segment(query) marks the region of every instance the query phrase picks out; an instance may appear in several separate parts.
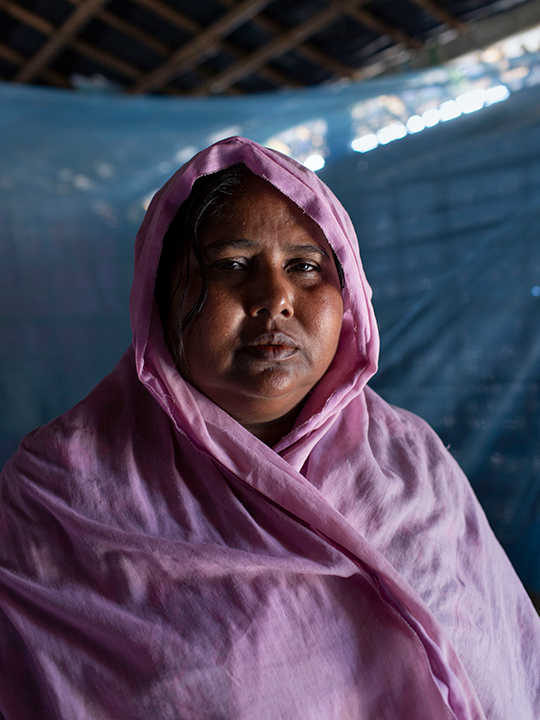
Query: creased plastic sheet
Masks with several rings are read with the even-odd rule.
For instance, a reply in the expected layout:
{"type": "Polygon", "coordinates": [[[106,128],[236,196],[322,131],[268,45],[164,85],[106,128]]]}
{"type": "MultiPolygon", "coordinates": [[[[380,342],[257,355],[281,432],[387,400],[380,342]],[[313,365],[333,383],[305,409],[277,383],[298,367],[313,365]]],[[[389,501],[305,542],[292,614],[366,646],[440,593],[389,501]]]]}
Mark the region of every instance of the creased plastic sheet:
{"type": "Polygon", "coordinates": [[[382,343],[380,371],[371,385],[388,400],[420,414],[434,426],[468,474],[494,528],[528,589],[540,591],[540,130],[540,89],[532,87],[514,94],[506,101],[362,154],[350,151],[352,105],[367,97],[413,90],[426,79],[416,74],[357,85],[327,87],[278,95],[207,99],[129,98],[0,85],[0,318],[2,338],[0,353],[0,462],[4,462],[26,432],[56,416],[79,400],[113,367],[130,340],[127,301],[131,281],[133,239],[148,198],[185,159],[220,136],[242,134],[261,142],[300,123],[323,118],[327,124],[326,165],[319,173],[342,200],[355,223],[381,329],[382,343]]]}

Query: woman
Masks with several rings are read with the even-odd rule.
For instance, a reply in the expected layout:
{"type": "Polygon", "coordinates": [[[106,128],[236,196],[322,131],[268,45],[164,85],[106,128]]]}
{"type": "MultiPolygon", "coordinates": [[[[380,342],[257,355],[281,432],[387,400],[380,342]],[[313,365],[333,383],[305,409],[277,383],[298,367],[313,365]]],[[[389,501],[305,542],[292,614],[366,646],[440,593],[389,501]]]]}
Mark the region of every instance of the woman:
{"type": "Polygon", "coordinates": [[[181,169],[154,198],[137,238],[131,309],[133,344],[114,371],[76,408],[28,436],[3,472],[1,489],[0,598],[0,710],[6,719],[225,719],[532,720],[540,716],[540,623],[461,471],[426,424],[407,412],[389,406],[365,385],[377,368],[378,334],[352,225],[341,205],[315,175],[290,159],[242,138],[229,138],[202,152],[181,169]]]}

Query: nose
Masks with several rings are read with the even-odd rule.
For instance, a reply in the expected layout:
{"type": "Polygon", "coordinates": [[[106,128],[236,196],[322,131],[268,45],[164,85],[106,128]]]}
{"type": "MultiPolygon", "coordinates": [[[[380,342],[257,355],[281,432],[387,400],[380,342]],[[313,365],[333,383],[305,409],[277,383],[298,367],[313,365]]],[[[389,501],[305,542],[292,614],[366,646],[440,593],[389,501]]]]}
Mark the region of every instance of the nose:
{"type": "Polygon", "coordinates": [[[253,317],[260,316],[266,316],[274,319],[280,316],[288,318],[294,314],[292,293],[293,289],[290,282],[281,268],[266,269],[255,276],[250,284],[248,300],[248,314],[253,317]]]}

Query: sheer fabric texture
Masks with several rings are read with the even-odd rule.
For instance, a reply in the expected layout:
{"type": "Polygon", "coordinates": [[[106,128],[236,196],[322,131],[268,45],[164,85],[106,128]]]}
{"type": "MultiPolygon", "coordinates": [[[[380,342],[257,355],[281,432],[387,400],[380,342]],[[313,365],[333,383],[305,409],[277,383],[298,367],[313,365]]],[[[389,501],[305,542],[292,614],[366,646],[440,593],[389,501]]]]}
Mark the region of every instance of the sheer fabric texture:
{"type": "Polygon", "coordinates": [[[288,158],[243,138],[229,138],[196,155],[153,199],[137,238],[131,308],[133,342],[116,367],[77,407],[27,436],[0,476],[0,710],[6,720],[111,720],[115,719],[340,720],[536,720],[540,715],[540,621],[493,533],[465,477],[433,431],[418,417],[389,405],[365,385],[376,370],[379,337],[354,231],[342,206],[316,175],[288,158]],[[344,269],[344,319],[339,348],[331,366],[309,396],[292,431],[270,449],[179,376],[166,346],[153,294],[162,238],[196,178],[239,162],[269,181],[319,224],[344,269]]]}

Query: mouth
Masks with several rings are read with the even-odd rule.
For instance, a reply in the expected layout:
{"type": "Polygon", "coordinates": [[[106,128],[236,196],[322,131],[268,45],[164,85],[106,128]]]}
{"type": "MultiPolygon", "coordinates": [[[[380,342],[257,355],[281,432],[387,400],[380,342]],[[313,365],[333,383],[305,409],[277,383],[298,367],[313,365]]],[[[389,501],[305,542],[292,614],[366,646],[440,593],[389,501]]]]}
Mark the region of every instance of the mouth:
{"type": "Polygon", "coordinates": [[[284,360],[289,358],[297,353],[298,348],[293,340],[288,336],[283,333],[269,333],[257,337],[245,345],[243,349],[246,353],[260,360],[284,360]]]}

